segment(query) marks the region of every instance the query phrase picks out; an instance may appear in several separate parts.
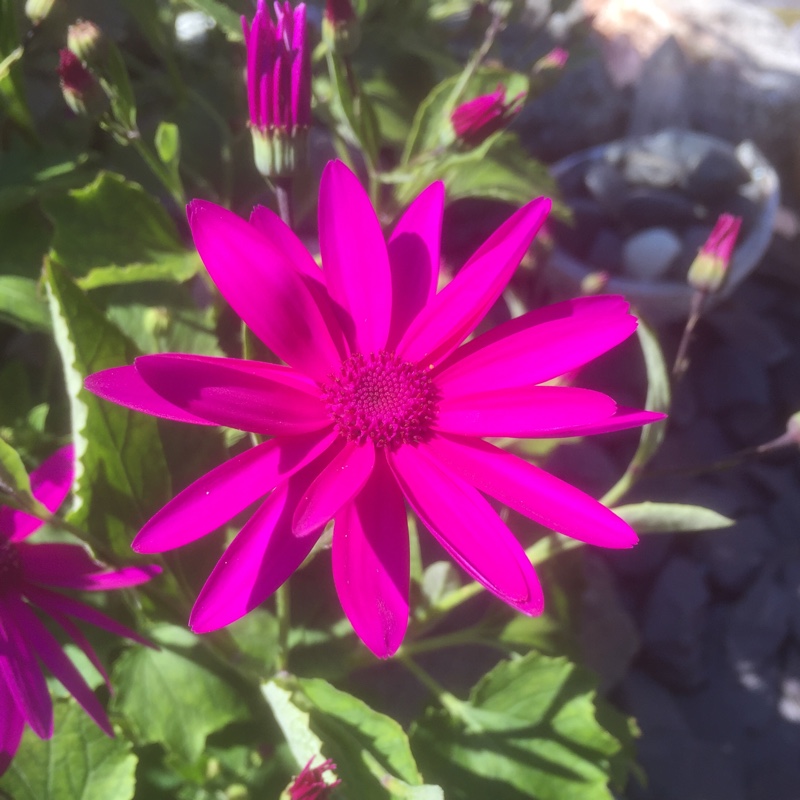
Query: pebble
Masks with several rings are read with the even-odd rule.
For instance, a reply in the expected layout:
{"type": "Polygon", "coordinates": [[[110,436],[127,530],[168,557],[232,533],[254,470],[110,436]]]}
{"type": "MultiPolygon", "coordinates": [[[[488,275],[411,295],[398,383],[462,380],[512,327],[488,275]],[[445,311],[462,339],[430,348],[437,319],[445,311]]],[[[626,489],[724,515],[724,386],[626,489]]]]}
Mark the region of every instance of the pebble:
{"type": "Polygon", "coordinates": [[[627,275],[643,280],[656,280],[668,272],[673,262],[681,252],[682,246],[681,240],[670,228],[654,227],[642,231],[628,238],[624,243],[622,257],[624,271],[627,275]]]}

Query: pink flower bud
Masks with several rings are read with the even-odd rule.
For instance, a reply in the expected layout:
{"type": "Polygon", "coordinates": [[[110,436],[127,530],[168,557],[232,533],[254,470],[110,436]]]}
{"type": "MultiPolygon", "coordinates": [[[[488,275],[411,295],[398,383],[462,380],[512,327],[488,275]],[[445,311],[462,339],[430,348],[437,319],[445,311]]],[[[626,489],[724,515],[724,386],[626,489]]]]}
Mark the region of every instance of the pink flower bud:
{"type": "Polygon", "coordinates": [[[499,84],[495,92],[483,95],[460,105],[451,113],[451,120],[457,137],[470,146],[478,145],[491,135],[505,127],[521,109],[525,93],[521,93],[508,103],[506,100],[506,89],[499,84]]]}
{"type": "Polygon", "coordinates": [[[691,287],[701,292],[714,292],[718,290],[724,281],[741,224],[741,218],[728,214],[722,214],[717,221],[707,240],[700,249],[697,256],[690,267],[687,280],[691,287]]]}
{"type": "Polygon", "coordinates": [[[328,771],[333,772],[336,768],[336,764],[329,759],[312,768],[313,756],[283,794],[286,800],[325,800],[330,797],[330,791],[342,782],[337,779],[328,784],[323,778],[323,774],[328,771]]]}

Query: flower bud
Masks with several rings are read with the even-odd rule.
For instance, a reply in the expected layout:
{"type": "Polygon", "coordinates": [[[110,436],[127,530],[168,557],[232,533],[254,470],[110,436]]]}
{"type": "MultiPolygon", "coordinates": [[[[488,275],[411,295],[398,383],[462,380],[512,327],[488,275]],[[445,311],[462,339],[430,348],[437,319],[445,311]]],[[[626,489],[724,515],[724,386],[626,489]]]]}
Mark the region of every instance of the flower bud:
{"type": "Polygon", "coordinates": [[[311,767],[313,756],[282,794],[280,800],[325,800],[331,796],[331,790],[340,784],[340,780],[336,779],[329,783],[325,781],[323,777],[324,773],[329,771],[333,773],[337,766],[329,759],[324,761],[316,767],[311,767]]]}
{"type": "Polygon", "coordinates": [[[330,50],[343,55],[349,55],[357,49],[361,36],[360,22],[354,10],[350,0],[327,0],[323,18],[322,31],[323,38],[330,50]]]}
{"type": "Polygon", "coordinates": [[[718,291],[724,281],[741,224],[741,218],[728,214],[722,214],[717,221],[706,242],[700,249],[697,256],[690,266],[687,278],[689,285],[694,289],[701,292],[709,293],[718,291]]]}
{"type": "Polygon", "coordinates": [[[522,93],[509,102],[506,101],[506,89],[499,84],[494,93],[482,95],[458,106],[451,114],[451,121],[457,138],[467,145],[474,147],[499,130],[505,127],[521,109],[526,94],[522,93]]]}
{"type": "Polygon", "coordinates": [[[77,116],[96,116],[104,109],[107,99],[99,83],[93,74],[72,51],[62,48],[59,52],[59,65],[57,70],[63,97],[68,106],[77,116]]]}
{"type": "Polygon", "coordinates": [[[35,25],[41,23],[49,14],[54,4],[54,0],[26,0],[24,12],[28,19],[35,25]]]}
{"type": "Polygon", "coordinates": [[[67,48],[89,67],[96,67],[102,65],[105,60],[107,52],[107,43],[101,29],[93,22],[86,20],[80,20],[68,27],[67,34],[67,48]]]}

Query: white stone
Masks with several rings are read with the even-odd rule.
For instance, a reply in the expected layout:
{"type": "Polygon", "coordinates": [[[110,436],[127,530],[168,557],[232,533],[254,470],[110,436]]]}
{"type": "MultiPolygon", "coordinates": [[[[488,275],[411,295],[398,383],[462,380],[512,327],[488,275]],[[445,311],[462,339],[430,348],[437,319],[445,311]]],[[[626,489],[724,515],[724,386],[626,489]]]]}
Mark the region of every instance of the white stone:
{"type": "Polygon", "coordinates": [[[643,230],[627,239],[624,244],[622,257],[624,270],[627,275],[642,280],[656,280],[664,276],[682,249],[682,244],[680,238],[668,228],[655,227],[643,230]]]}

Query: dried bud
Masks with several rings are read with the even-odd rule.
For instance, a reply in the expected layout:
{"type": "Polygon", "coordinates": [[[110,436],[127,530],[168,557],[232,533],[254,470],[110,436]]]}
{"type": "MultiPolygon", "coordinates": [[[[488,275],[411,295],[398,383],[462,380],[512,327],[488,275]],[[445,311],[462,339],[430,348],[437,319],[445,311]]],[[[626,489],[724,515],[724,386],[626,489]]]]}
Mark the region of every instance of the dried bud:
{"type": "Polygon", "coordinates": [[[343,55],[348,55],[355,51],[360,42],[361,34],[360,22],[354,10],[350,0],[327,0],[323,20],[322,31],[323,39],[331,50],[343,55]]]}
{"type": "Polygon", "coordinates": [[[696,290],[705,293],[710,293],[718,291],[724,281],[741,224],[741,218],[728,214],[722,214],[717,221],[706,242],[700,249],[697,256],[690,267],[687,279],[690,286],[696,290]]]}
{"type": "Polygon", "coordinates": [[[506,126],[521,109],[525,96],[522,92],[509,102],[506,101],[506,89],[499,84],[494,93],[482,95],[458,106],[451,114],[451,120],[456,135],[461,141],[470,146],[478,145],[491,135],[506,126]]]}
{"type": "Polygon", "coordinates": [[[96,67],[102,65],[105,61],[107,50],[107,43],[101,30],[95,23],[85,20],[80,20],[68,27],[67,34],[67,48],[89,67],[96,67]]]}
{"type": "Polygon", "coordinates": [[[57,70],[63,97],[68,106],[78,116],[96,116],[105,108],[106,97],[93,73],[88,69],[74,53],[67,49],[60,49],[59,54],[59,65],[57,70]]]}
{"type": "Polygon", "coordinates": [[[54,4],[54,0],[26,0],[24,12],[28,19],[35,25],[41,23],[49,14],[54,4]]]}

